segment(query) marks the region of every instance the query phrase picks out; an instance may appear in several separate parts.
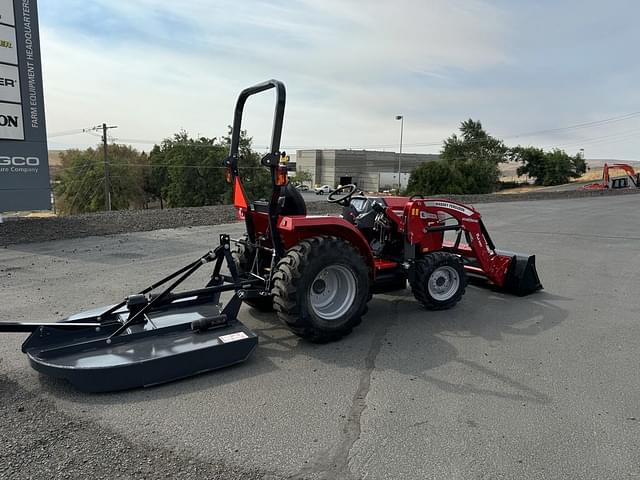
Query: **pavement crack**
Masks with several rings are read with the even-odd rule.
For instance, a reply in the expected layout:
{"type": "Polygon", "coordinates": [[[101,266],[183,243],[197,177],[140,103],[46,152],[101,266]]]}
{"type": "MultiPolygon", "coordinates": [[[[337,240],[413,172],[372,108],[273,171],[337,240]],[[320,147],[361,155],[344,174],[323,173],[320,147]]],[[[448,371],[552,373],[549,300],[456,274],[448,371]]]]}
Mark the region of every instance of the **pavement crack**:
{"type": "Polygon", "coordinates": [[[378,325],[375,331],[368,351],[364,361],[364,367],[361,373],[358,386],[352,398],[351,405],[341,432],[341,439],[333,451],[332,455],[323,455],[324,460],[318,460],[309,469],[291,477],[297,479],[304,478],[304,474],[313,472],[321,478],[329,480],[350,480],[358,478],[350,471],[349,464],[352,457],[351,451],[356,442],[360,439],[362,428],[362,415],[367,407],[367,399],[371,386],[372,375],[376,365],[376,361],[384,343],[385,338],[390,328],[395,324],[398,317],[398,308],[402,298],[392,301],[391,319],[378,325]]]}

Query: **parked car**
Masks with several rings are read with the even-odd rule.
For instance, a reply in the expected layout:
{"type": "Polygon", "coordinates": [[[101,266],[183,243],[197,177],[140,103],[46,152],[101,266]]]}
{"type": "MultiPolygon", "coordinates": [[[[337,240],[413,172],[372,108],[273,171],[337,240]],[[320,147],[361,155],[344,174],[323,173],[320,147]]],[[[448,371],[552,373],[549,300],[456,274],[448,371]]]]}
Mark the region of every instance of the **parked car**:
{"type": "Polygon", "coordinates": [[[317,195],[321,195],[330,193],[332,190],[330,186],[328,185],[323,185],[319,187],[316,187],[314,190],[316,194],[317,195]]]}
{"type": "Polygon", "coordinates": [[[308,191],[309,189],[309,187],[307,185],[303,184],[299,184],[295,186],[296,189],[300,191],[308,191]]]}

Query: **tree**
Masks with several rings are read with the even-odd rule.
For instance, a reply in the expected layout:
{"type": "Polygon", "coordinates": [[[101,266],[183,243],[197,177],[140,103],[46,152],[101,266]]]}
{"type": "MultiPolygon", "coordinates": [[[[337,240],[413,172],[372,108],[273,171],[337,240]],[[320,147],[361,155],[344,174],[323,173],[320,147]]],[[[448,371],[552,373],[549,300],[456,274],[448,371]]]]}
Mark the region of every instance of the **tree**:
{"type": "MultiPolygon", "coordinates": [[[[173,138],[164,140],[161,145],[154,146],[150,155],[151,173],[148,184],[149,191],[171,207],[199,206],[229,203],[231,198],[231,186],[226,183],[223,161],[227,158],[229,149],[231,128],[228,135],[221,139],[202,137],[194,140],[184,130],[174,134],[173,138]]],[[[270,177],[267,169],[260,165],[258,154],[252,151],[251,146],[252,139],[242,130],[240,139],[239,154],[239,172],[247,193],[252,199],[265,198],[270,191],[270,177]]]]}
{"type": "Polygon", "coordinates": [[[546,186],[563,184],[569,182],[571,178],[577,178],[586,172],[586,163],[580,153],[572,157],[562,150],[556,149],[549,152],[545,152],[541,149],[533,147],[523,147],[519,146],[511,149],[510,156],[515,161],[521,162],[522,166],[518,167],[517,172],[518,175],[527,175],[533,178],[536,185],[542,185],[546,186]]]}
{"type": "Polygon", "coordinates": [[[448,138],[444,142],[439,161],[425,163],[419,167],[412,173],[407,190],[409,194],[420,193],[431,195],[440,193],[447,194],[476,194],[495,192],[500,176],[499,164],[508,161],[508,149],[501,140],[488,135],[483,128],[481,122],[470,119],[461,123],[459,136],[455,134],[448,138]]]}
{"type": "Polygon", "coordinates": [[[462,173],[451,164],[442,160],[438,160],[425,163],[415,169],[412,173],[408,182],[407,191],[408,194],[415,194],[419,193],[424,195],[447,194],[460,194],[464,193],[463,189],[464,181],[462,177],[462,173]]]}
{"type": "Polygon", "coordinates": [[[295,175],[290,177],[290,182],[294,184],[301,184],[312,182],[313,179],[312,174],[304,170],[296,170],[296,171],[295,175]]]}
{"type": "Polygon", "coordinates": [[[168,170],[165,164],[165,159],[164,152],[160,146],[156,145],[155,144],[149,156],[149,167],[146,171],[144,188],[148,195],[152,199],[158,199],[160,203],[160,208],[164,208],[164,201],[167,193],[162,190],[168,183],[168,170]]]}
{"type": "Polygon", "coordinates": [[[222,162],[226,155],[224,146],[218,143],[216,139],[203,137],[196,139],[191,138],[186,131],[180,131],[171,138],[165,140],[158,146],[154,146],[150,155],[152,172],[149,183],[150,189],[171,207],[201,206],[225,203],[227,186],[224,179],[222,162]]]}
{"type": "MultiPolygon", "coordinates": [[[[250,199],[265,199],[270,197],[272,187],[269,169],[263,166],[260,162],[260,155],[252,150],[252,137],[248,137],[246,130],[241,130],[240,135],[238,168],[240,177],[243,183],[246,192],[250,199]]],[[[231,142],[232,127],[228,125],[228,135],[222,138],[227,152],[229,151],[231,142]]]]}
{"type": "MultiPolygon", "coordinates": [[[[104,181],[104,165],[102,148],[82,150],[75,149],[66,151],[61,154],[61,169],[55,180],[54,192],[56,196],[56,205],[61,213],[68,214],[100,211],[104,209],[105,204],[104,181]]],[[[133,208],[141,208],[146,203],[146,197],[144,189],[144,172],[148,161],[146,155],[128,146],[112,144],[108,146],[109,173],[111,198],[111,205],[114,210],[133,208]]]]}
{"type": "Polygon", "coordinates": [[[535,179],[535,183],[541,185],[544,178],[546,168],[545,165],[546,161],[545,157],[545,153],[542,149],[534,147],[524,147],[518,146],[511,149],[510,154],[512,161],[521,162],[523,165],[517,168],[517,175],[520,176],[526,175],[535,179]],[[538,183],[538,179],[540,179],[540,183],[538,183]]]}

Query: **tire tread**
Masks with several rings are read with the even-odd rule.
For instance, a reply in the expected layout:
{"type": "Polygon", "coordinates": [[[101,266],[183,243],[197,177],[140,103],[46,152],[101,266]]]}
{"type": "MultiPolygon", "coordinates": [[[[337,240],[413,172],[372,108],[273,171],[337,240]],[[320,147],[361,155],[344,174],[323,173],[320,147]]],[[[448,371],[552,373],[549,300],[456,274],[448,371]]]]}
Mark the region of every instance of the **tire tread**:
{"type": "Polygon", "coordinates": [[[272,278],[272,288],[274,308],[278,316],[294,334],[316,343],[324,343],[337,340],[349,334],[361,322],[361,318],[366,312],[366,304],[370,297],[369,292],[369,285],[365,285],[366,291],[360,300],[362,304],[358,312],[349,319],[341,328],[331,331],[318,327],[309,313],[301,310],[298,298],[298,287],[310,259],[321,258],[328,253],[339,251],[353,263],[361,263],[363,268],[367,268],[360,254],[349,242],[333,236],[310,237],[301,241],[295,246],[291,248],[278,264],[272,278]]]}
{"type": "Polygon", "coordinates": [[[414,262],[414,270],[413,281],[410,282],[411,288],[415,298],[426,308],[430,310],[445,310],[451,308],[460,301],[466,290],[467,279],[461,259],[456,255],[446,252],[433,252],[422,257],[414,262]],[[452,266],[457,269],[460,276],[461,286],[454,296],[444,302],[433,299],[429,294],[427,285],[429,277],[434,270],[443,265],[447,265],[452,266]]]}

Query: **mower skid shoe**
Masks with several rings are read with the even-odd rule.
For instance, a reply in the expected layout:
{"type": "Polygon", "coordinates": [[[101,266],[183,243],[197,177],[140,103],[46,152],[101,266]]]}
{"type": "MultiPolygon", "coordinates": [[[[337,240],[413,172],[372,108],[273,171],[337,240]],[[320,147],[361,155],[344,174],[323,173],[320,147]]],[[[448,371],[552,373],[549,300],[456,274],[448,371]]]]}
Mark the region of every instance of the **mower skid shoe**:
{"type": "Polygon", "coordinates": [[[508,252],[500,252],[501,255],[509,255],[512,259],[506,274],[503,287],[505,291],[512,293],[519,296],[524,296],[535,292],[543,288],[536,269],[535,259],[535,255],[526,255],[508,252]]]}

